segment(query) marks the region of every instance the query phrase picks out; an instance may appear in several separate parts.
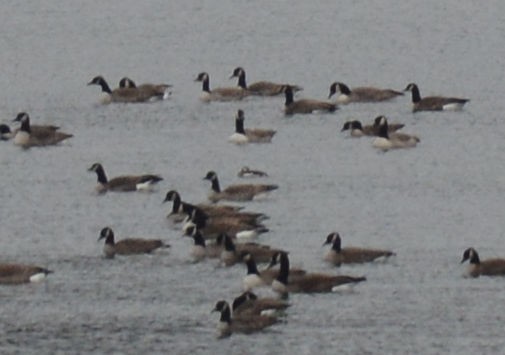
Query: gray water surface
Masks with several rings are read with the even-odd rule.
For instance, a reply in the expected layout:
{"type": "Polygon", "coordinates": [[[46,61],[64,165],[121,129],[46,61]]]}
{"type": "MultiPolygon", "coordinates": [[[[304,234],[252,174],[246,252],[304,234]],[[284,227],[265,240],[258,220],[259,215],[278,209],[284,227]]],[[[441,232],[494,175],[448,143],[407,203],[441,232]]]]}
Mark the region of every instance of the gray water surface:
{"type": "Polygon", "coordinates": [[[504,281],[499,278],[465,279],[460,261],[464,249],[474,245],[482,259],[505,255],[503,243],[503,213],[505,129],[503,122],[504,3],[464,1],[342,2],[318,0],[307,2],[279,1],[114,1],[100,2],[34,1],[0,4],[2,87],[0,95],[0,122],[9,123],[19,111],[27,111],[34,122],[53,123],[76,136],[59,146],[23,151],[9,142],[1,142],[2,260],[42,265],[56,272],[44,283],[1,288],[0,353],[5,354],[153,353],[306,354],[314,353],[387,354],[503,353],[504,281]],[[223,186],[237,182],[236,172],[244,165],[268,171],[269,177],[261,181],[279,184],[280,188],[265,201],[247,203],[247,210],[268,213],[267,232],[259,242],[289,250],[292,264],[316,271],[368,276],[353,294],[292,295],[285,322],[252,336],[235,335],[225,340],[216,339],[217,314],[209,313],[218,299],[230,300],[240,293],[245,267],[219,268],[213,260],[193,265],[188,261],[191,243],[165,221],[169,206],[160,204],[168,190],[176,188],[187,202],[204,202],[210,185],[201,179],[209,169],[217,172],[223,186]],[[412,114],[409,94],[389,103],[347,105],[333,114],[283,117],[283,98],[250,98],[238,103],[200,103],[201,85],[192,81],[200,71],[210,72],[211,87],[236,85],[229,77],[235,66],[244,66],[249,82],[268,80],[297,83],[305,88],[297,97],[325,99],[333,80],[353,86],[370,85],[402,89],[410,82],[418,83],[422,95],[441,94],[472,99],[462,112],[412,114]],[[381,153],[372,148],[370,139],[351,139],[339,130],[350,117],[369,122],[380,113],[406,125],[404,131],[422,137],[416,149],[381,153]],[[100,73],[114,86],[125,74],[138,82],[167,82],[175,86],[170,100],[150,104],[101,106],[99,88],[85,84],[100,73]],[[383,265],[345,266],[337,270],[322,261],[324,237],[333,230],[340,232],[345,245],[387,248],[398,253],[395,259],[383,265]],[[109,175],[157,173],[165,177],[155,193],[95,195],[95,175],[85,170],[99,160],[109,175]],[[111,226],[119,239],[130,236],[162,238],[173,246],[169,252],[103,260],[98,235],[104,226],[111,226]],[[226,141],[234,129],[234,114],[239,107],[245,111],[247,127],[273,128],[279,131],[271,144],[236,147],[226,141]]]}

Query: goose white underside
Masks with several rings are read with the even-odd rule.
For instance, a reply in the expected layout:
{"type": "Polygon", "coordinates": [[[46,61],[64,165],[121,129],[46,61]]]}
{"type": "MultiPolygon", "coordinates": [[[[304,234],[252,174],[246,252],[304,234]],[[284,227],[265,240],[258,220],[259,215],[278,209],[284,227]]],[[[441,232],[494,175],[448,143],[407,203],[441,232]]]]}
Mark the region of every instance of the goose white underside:
{"type": "Polygon", "coordinates": [[[31,276],[30,275],[29,281],[33,283],[41,282],[45,280],[47,275],[45,275],[47,274],[42,272],[40,273],[35,274],[31,276]]]}
{"type": "Polygon", "coordinates": [[[15,145],[24,146],[28,144],[29,143],[30,135],[29,133],[19,130],[14,137],[14,143],[15,145]]]}
{"type": "Polygon", "coordinates": [[[372,146],[378,149],[384,150],[388,150],[393,148],[393,146],[392,142],[388,139],[381,137],[376,137],[373,141],[372,146]]]}
{"type": "Polygon", "coordinates": [[[267,286],[262,279],[258,275],[254,274],[247,274],[243,279],[243,286],[242,284],[243,291],[249,291],[253,289],[254,288],[267,286]]]}
{"type": "Polygon", "coordinates": [[[242,144],[246,144],[250,141],[249,140],[244,134],[237,133],[233,133],[229,138],[228,141],[232,143],[241,145],[242,144]]]}
{"type": "Polygon", "coordinates": [[[364,136],[364,134],[362,130],[358,129],[351,129],[350,134],[351,137],[360,137],[364,136]]]}
{"type": "Polygon", "coordinates": [[[345,94],[341,94],[337,97],[336,102],[339,104],[347,104],[351,102],[351,100],[349,96],[345,94]]]}
{"type": "Polygon", "coordinates": [[[254,230],[246,230],[235,233],[235,237],[239,240],[244,240],[242,241],[252,240],[256,239],[258,236],[258,232],[254,230]]]}
{"type": "Polygon", "coordinates": [[[463,109],[464,103],[451,103],[443,106],[443,110],[446,111],[459,111],[463,109]]]}
{"type": "Polygon", "coordinates": [[[272,284],[271,286],[273,291],[277,292],[282,294],[287,292],[286,286],[281,282],[276,279],[272,282],[272,284]]]}
{"type": "Polygon", "coordinates": [[[206,248],[200,245],[194,245],[190,253],[190,257],[191,256],[193,262],[198,262],[206,258],[206,248]]]}
{"type": "Polygon", "coordinates": [[[147,181],[143,183],[136,184],[136,189],[137,191],[146,192],[152,192],[154,189],[154,185],[152,181],[147,181]]]}
{"type": "Polygon", "coordinates": [[[253,200],[256,201],[260,201],[267,200],[270,196],[272,191],[267,191],[259,193],[255,195],[254,194],[253,200]]]}
{"type": "Polygon", "coordinates": [[[350,293],[354,292],[355,283],[349,283],[347,284],[339,285],[332,288],[331,291],[335,293],[350,293]]]}
{"type": "Polygon", "coordinates": [[[103,94],[102,94],[99,100],[99,103],[102,104],[110,104],[112,102],[112,98],[110,94],[105,93],[103,94]]]}

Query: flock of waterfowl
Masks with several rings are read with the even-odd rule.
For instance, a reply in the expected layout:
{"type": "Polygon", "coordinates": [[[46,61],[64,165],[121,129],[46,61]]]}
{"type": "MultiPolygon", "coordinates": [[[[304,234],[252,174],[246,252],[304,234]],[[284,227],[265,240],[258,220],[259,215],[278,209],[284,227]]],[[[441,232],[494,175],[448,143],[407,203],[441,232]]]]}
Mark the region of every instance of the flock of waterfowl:
{"type": "MultiPolygon", "coordinates": [[[[366,281],[366,276],[341,275],[333,273],[315,273],[290,266],[289,251],[250,241],[269,231],[265,224],[269,217],[262,213],[245,211],[241,205],[220,203],[226,201],[245,203],[271,193],[277,193],[278,185],[255,183],[231,185],[221,188],[216,171],[210,171],[202,178],[210,182],[209,204],[195,204],[184,201],[176,190],[166,192],[164,201],[172,204],[167,218],[193,241],[190,256],[195,263],[210,258],[217,258],[223,266],[243,265],[246,272],[242,282],[243,293],[235,296],[231,304],[224,300],[218,300],[213,309],[220,313],[219,336],[227,336],[235,332],[252,333],[274,324],[290,305],[286,298],[289,293],[313,293],[330,292],[366,281]],[[261,287],[269,287],[279,297],[259,297],[255,292],[261,287]],[[258,263],[268,264],[266,268],[259,269],[258,263]]],[[[284,111],[286,115],[309,114],[316,112],[334,113],[341,105],[366,102],[370,103],[396,99],[404,93],[399,91],[369,87],[349,88],[345,83],[335,82],[330,85],[328,100],[295,99],[294,95],[303,90],[299,85],[261,81],[247,85],[245,69],[238,67],[233,70],[231,78],[238,78],[237,86],[210,89],[210,76],[205,72],[198,74],[195,80],[202,83],[202,97],[203,102],[241,100],[249,96],[268,97],[284,95],[284,111]]],[[[389,123],[385,115],[380,115],[369,126],[355,120],[345,122],[341,131],[349,131],[352,137],[373,137],[372,146],[385,151],[398,148],[413,148],[420,142],[419,137],[401,132],[405,125],[401,123],[389,123]]],[[[120,80],[119,87],[112,89],[102,76],[96,76],[87,85],[99,85],[103,93],[102,103],[136,103],[167,99],[171,95],[168,84],[138,84],[126,77],[120,80]]],[[[0,125],[1,140],[11,140],[20,147],[27,148],[54,145],[72,137],[55,126],[31,125],[28,113],[22,112],[13,120],[22,124],[13,130],[6,124],[0,125]]],[[[367,263],[386,259],[396,254],[391,250],[343,247],[340,233],[330,232],[323,243],[331,246],[323,259],[331,265],[367,263]]],[[[95,162],[87,169],[97,175],[96,193],[118,192],[151,191],[154,185],[164,179],[157,174],[127,175],[108,178],[102,165],[95,162]]],[[[170,246],[161,240],[132,238],[116,240],[111,227],[104,227],[98,237],[105,240],[103,252],[107,258],[123,255],[150,253],[170,246]]],[[[417,84],[411,83],[404,89],[411,92],[413,112],[426,111],[460,110],[469,99],[437,96],[421,97],[417,84]]],[[[42,267],[18,264],[0,264],[0,284],[16,284],[41,280],[52,271],[42,267]]],[[[228,139],[234,144],[270,143],[277,132],[271,129],[245,128],[245,115],[243,110],[238,110],[235,121],[235,131],[228,139]]],[[[480,260],[475,249],[469,248],[464,253],[462,262],[470,261],[469,275],[476,277],[480,275],[505,275],[505,259],[480,260]]],[[[248,177],[261,178],[267,176],[266,172],[244,167],[236,174],[240,178],[248,177]]]]}

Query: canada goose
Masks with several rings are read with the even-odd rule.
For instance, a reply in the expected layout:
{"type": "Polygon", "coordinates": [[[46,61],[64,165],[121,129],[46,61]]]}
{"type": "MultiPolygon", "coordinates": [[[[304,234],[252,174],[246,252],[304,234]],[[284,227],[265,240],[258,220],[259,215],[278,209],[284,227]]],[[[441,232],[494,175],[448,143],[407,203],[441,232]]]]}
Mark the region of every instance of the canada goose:
{"type": "Polygon", "coordinates": [[[328,235],[324,244],[323,245],[331,244],[332,246],[331,250],[324,256],[324,260],[334,265],[339,266],[345,263],[362,263],[371,262],[381,258],[387,258],[396,254],[391,251],[390,250],[369,249],[352,247],[341,248],[341,238],[339,233],[333,232],[328,235]]]}
{"type": "Polygon", "coordinates": [[[255,143],[270,143],[273,137],[276,133],[276,130],[266,129],[244,129],[244,110],[239,109],[236,116],[235,123],[235,133],[229,137],[229,141],[236,144],[255,143]]]}
{"type": "Polygon", "coordinates": [[[231,185],[222,190],[221,190],[217,174],[213,171],[209,171],[204,178],[204,180],[209,180],[212,184],[212,193],[208,196],[209,200],[215,203],[221,200],[236,201],[249,201],[261,195],[267,194],[271,191],[278,189],[278,185],[268,184],[243,184],[231,185]]]}
{"type": "Polygon", "coordinates": [[[372,87],[356,87],[351,90],[348,86],[340,82],[333,82],[330,87],[330,92],[328,98],[330,98],[339,91],[340,95],[337,97],[336,102],[340,104],[347,104],[353,102],[379,102],[389,100],[404,94],[401,92],[389,89],[383,89],[372,87]]]}
{"type": "MultiPolygon", "coordinates": [[[[266,269],[259,271],[254,256],[250,254],[252,253],[244,252],[241,254],[243,262],[246,264],[247,270],[247,274],[243,279],[242,286],[243,290],[247,291],[257,287],[270,286],[275,279],[279,276],[281,270],[272,268],[277,262],[275,261],[282,252],[274,252],[271,258],[271,262],[266,269]]],[[[294,282],[301,278],[303,278],[306,273],[306,271],[302,269],[294,269],[290,269],[290,273],[288,279],[289,282],[294,282]]]]}
{"type": "Polygon", "coordinates": [[[151,99],[155,99],[162,100],[167,99],[171,93],[167,90],[172,87],[172,85],[166,84],[157,84],[145,83],[137,86],[134,81],[127,77],[123,77],[119,82],[119,88],[135,88],[139,91],[141,96],[145,96],[151,99]]]}
{"type": "MultiPolygon", "coordinates": [[[[376,136],[379,130],[379,126],[375,125],[362,125],[360,121],[354,120],[345,122],[341,131],[350,130],[350,136],[353,137],[372,136],[376,136]]],[[[391,124],[388,123],[388,133],[394,132],[404,127],[404,124],[393,123],[391,124]]]]}
{"type": "Polygon", "coordinates": [[[13,137],[13,133],[8,125],[4,124],[0,124],[0,140],[8,140],[12,138],[13,137]]]}
{"type": "Polygon", "coordinates": [[[187,234],[187,228],[194,226],[198,228],[206,239],[214,239],[223,233],[227,233],[232,236],[239,239],[251,239],[256,237],[260,234],[268,232],[268,229],[263,225],[255,220],[249,221],[236,218],[232,215],[231,216],[211,217],[207,216],[204,212],[196,208],[191,214],[188,221],[184,224],[183,229],[184,233],[187,234]]]}
{"type": "Polygon", "coordinates": [[[208,102],[213,101],[227,101],[240,100],[248,95],[248,91],[243,89],[239,87],[230,87],[216,88],[210,91],[210,87],[209,80],[210,82],[209,75],[205,72],[200,72],[195,80],[196,81],[202,82],[202,86],[203,96],[200,97],[202,101],[208,102]]]}
{"type": "Polygon", "coordinates": [[[17,284],[33,282],[38,282],[44,280],[47,275],[53,271],[37,266],[21,264],[0,263],[0,284],[17,284]]]}
{"type": "Polygon", "coordinates": [[[241,169],[237,174],[237,176],[242,178],[247,177],[267,177],[268,175],[266,172],[259,170],[250,169],[249,167],[245,166],[241,168],[241,169]]]}
{"type": "Polygon", "coordinates": [[[505,276],[505,259],[501,258],[488,259],[483,261],[481,261],[477,252],[474,248],[469,248],[464,251],[463,257],[460,263],[464,263],[468,259],[470,266],[468,271],[468,275],[472,277],[477,277],[481,275],[492,276],[505,276]]]}
{"type": "Polygon", "coordinates": [[[286,86],[284,90],[285,96],[285,106],[284,111],[286,115],[290,115],[300,113],[304,114],[308,114],[316,111],[333,112],[338,109],[337,105],[334,103],[322,101],[311,99],[302,99],[294,101],[293,96],[293,91],[291,86],[286,86]]]}
{"type": "Polygon", "coordinates": [[[243,255],[246,253],[250,254],[257,263],[265,263],[269,262],[274,254],[282,250],[277,249],[273,249],[269,246],[251,242],[241,243],[235,244],[230,236],[223,232],[218,238],[218,242],[222,244],[224,248],[221,253],[220,259],[224,266],[230,266],[243,261],[243,255]]]}
{"type": "MultiPolygon", "coordinates": [[[[207,215],[210,217],[214,216],[231,215],[237,214],[244,207],[227,205],[219,205],[197,204],[195,205],[182,201],[179,193],[174,190],[169,190],[166,195],[163,203],[171,201],[173,202],[171,211],[167,217],[175,223],[181,222],[197,208],[201,209],[207,215]]],[[[258,213],[256,215],[258,219],[264,214],[258,213]]]]}
{"type": "Polygon", "coordinates": [[[73,135],[58,131],[58,127],[54,126],[38,126],[32,132],[29,115],[25,112],[20,112],[13,121],[21,121],[21,126],[14,136],[14,144],[26,148],[37,146],[41,146],[54,145],[73,136],[73,135]]]}
{"type": "Polygon", "coordinates": [[[234,333],[238,333],[249,334],[263,330],[263,329],[276,323],[277,319],[276,317],[261,315],[255,315],[253,314],[245,316],[233,317],[231,315],[231,310],[228,303],[223,300],[217,302],[213,310],[221,313],[218,329],[218,337],[221,338],[227,337],[234,333]]]}
{"type": "Polygon", "coordinates": [[[111,90],[109,86],[105,80],[102,76],[96,76],[86,85],[99,85],[105,94],[105,95],[101,100],[101,104],[108,104],[112,102],[127,103],[137,103],[149,101],[152,97],[147,95],[146,93],[130,87],[118,88],[111,90]]]}
{"type": "Polygon", "coordinates": [[[454,110],[461,110],[465,104],[470,99],[437,96],[433,96],[421,98],[420,92],[418,86],[414,83],[409,83],[405,89],[405,91],[411,91],[412,94],[413,112],[422,111],[431,111],[454,110]]]}
{"type": "Polygon", "coordinates": [[[420,140],[417,136],[396,132],[389,134],[388,131],[388,127],[387,118],[384,116],[380,116],[376,118],[376,122],[378,122],[378,134],[372,143],[374,147],[382,150],[386,151],[390,149],[405,148],[410,148],[415,147],[420,140]]]}
{"type": "Polygon", "coordinates": [[[366,277],[356,277],[344,275],[334,275],[318,273],[308,273],[295,280],[288,280],[289,272],[289,260],[286,253],[278,253],[278,261],[280,264],[280,269],[278,277],[272,282],[272,289],[283,296],[287,296],[288,293],[314,293],[331,292],[341,285],[348,284],[354,284],[359,282],[366,281],[366,277]]]}
{"type": "Polygon", "coordinates": [[[100,163],[94,163],[87,171],[94,171],[97,175],[97,183],[96,189],[98,193],[104,193],[107,191],[126,192],[139,190],[148,191],[152,189],[152,185],[164,179],[157,175],[146,174],[144,175],[125,175],[116,177],[108,180],[103,167],[100,163]]]}
{"type": "Polygon", "coordinates": [[[186,231],[186,235],[193,237],[194,244],[190,254],[195,262],[199,261],[205,258],[220,258],[223,248],[221,244],[217,243],[207,243],[199,230],[196,226],[190,226],[186,231]]]}
{"type": "MultiPolygon", "coordinates": [[[[238,77],[238,86],[243,89],[248,91],[250,95],[265,96],[272,96],[281,95],[284,93],[284,89],[288,84],[280,84],[267,81],[262,81],[256,82],[250,85],[246,85],[246,74],[244,68],[238,67],[234,69],[234,70],[230,78],[238,77]]],[[[295,85],[291,85],[293,92],[301,91],[303,88],[299,86],[295,85]]]]}
{"type": "Polygon", "coordinates": [[[104,255],[108,258],[113,258],[117,254],[121,255],[144,254],[150,253],[157,249],[171,247],[158,239],[148,239],[132,238],[122,239],[121,241],[115,242],[114,237],[114,233],[110,227],[106,227],[101,230],[98,240],[105,239],[105,244],[103,249],[104,255]]]}
{"type": "Polygon", "coordinates": [[[263,314],[266,312],[283,310],[289,307],[291,303],[285,302],[287,301],[269,297],[259,297],[251,291],[244,291],[240,296],[236,297],[232,303],[232,310],[234,317],[238,317],[250,315],[258,315],[263,314]]]}

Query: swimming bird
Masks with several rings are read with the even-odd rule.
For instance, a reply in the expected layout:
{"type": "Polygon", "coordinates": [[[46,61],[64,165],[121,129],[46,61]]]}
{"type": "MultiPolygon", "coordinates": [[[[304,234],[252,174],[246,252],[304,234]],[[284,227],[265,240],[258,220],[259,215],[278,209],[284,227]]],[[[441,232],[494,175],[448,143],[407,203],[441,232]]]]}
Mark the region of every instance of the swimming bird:
{"type": "Polygon", "coordinates": [[[158,175],[147,174],[141,175],[126,175],[115,177],[109,180],[106,175],[103,166],[99,163],[94,163],[87,171],[94,171],[97,175],[97,182],[96,191],[99,193],[104,193],[108,191],[123,192],[138,191],[150,191],[153,185],[164,179],[158,175]]]}
{"type": "Polygon", "coordinates": [[[29,115],[25,112],[19,112],[14,121],[21,121],[21,127],[14,133],[14,144],[26,148],[41,146],[55,145],[66,139],[73,137],[74,135],[58,131],[58,127],[49,125],[45,126],[38,126],[32,130],[29,115]]]}
{"type": "MultiPolygon", "coordinates": [[[[182,201],[180,194],[174,190],[169,190],[166,195],[162,203],[172,201],[172,209],[167,218],[171,219],[175,223],[181,222],[193,213],[193,209],[197,208],[201,210],[209,217],[216,216],[232,215],[243,214],[239,211],[243,209],[243,207],[239,206],[207,204],[197,204],[195,205],[182,201]]],[[[258,220],[264,215],[260,213],[251,214],[249,215],[256,215],[258,220]]]]}
{"type": "Polygon", "coordinates": [[[274,190],[278,189],[278,185],[270,184],[243,184],[229,185],[223,190],[221,190],[217,174],[213,171],[209,171],[204,178],[204,180],[209,180],[212,184],[212,190],[208,197],[211,202],[217,202],[221,200],[236,201],[249,201],[259,197],[257,196],[266,194],[274,190]]]}
{"type": "Polygon", "coordinates": [[[140,92],[139,95],[147,97],[151,100],[163,100],[169,97],[171,93],[168,89],[173,86],[169,84],[157,84],[145,83],[137,86],[134,81],[127,77],[123,77],[119,82],[119,88],[136,88],[140,92]]]}
{"type": "Polygon", "coordinates": [[[324,256],[324,260],[336,266],[340,266],[342,264],[372,262],[382,258],[387,258],[396,254],[388,250],[372,249],[351,247],[341,248],[341,238],[339,233],[333,232],[328,235],[324,244],[323,245],[331,244],[332,246],[329,252],[324,256]]]}
{"type": "Polygon", "coordinates": [[[140,103],[149,101],[152,97],[143,92],[131,87],[118,88],[111,90],[108,84],[102,76],[96,76],[86,85],[96,85],[100,86],[104,95],[101,100],[101,104],[108,104],[112,102],[125,103],[140,103]]]}
{"type": "Polygon", "coordinates": [[[205,239],[216,239],[221,233],[226,233],[238,239],[251,239],[255,238],[260,234],[268,232],[268,229],[262,224],[255,220],[245,220],[231,216],[217,216],[211,217],[207,216],[204,212],[196,208],[183,226],[184,233],[187,234],[187,228],[194,226],[200,230],[205,239]]]}
{"type": "Polygon", "coordinates": [[[245,71],[242,67],[238,67],[234,69],[230,79],[235,77],[238,78],[238,86],[245,90],[247,90],[250,95],[265,96],[271,96],[282,95],[286,86],[290,85],[294,93],[295,92],[303,90],[301,86],[286,84],[282,84],[266,81],[261,81],[253,83],[254,84],[247,85],[246,80],[246,75],[245,71]]]}
{"type": "Polygon", "coordinates": [[[229,141],[236,144],[257,143],[270,143],[273,137],[276,133],[276,130],[268,129],[261,129],[257,128],[251,129],[244,129],[244,110],[239,109],[236,116],[235,121],[235,132],[229,137],[229,141]]]}
{"type": "Polygon", "coordinates": [[[315,111],[329,112],[333,112],[338,109],[337,105],[334,103],[322,101],[311,99],[306,99],[294,100],[293,95],[293,89],[289,85],[284,88],[285,98],[285,104],[284,111],[286,115],[290,115],[299,113],[306,114],[312,113],[315,111]]]}
{"type": "Polygon", "coordinates": [[[505,259],[501,258],[497,258],[489,259],[481,261],[477,252],[474,248],[469,248],[464,251],[463,257],[460,263],[463,263],[468,260],[470,265],[468,271],[468,275],[472,277],[479,277],[480,275],[491,276],[505,276],[505,259]]]}
{"type": "Polygon", "coordinates": [[[404,93],[390,89],[384,89],[373,87],[357,87],[350,89],[346,84],[339,82],[333,82],[330,87],[330,92],[328,98],[330,98],[339,91],[340,95],[337,97],[336,102],[340,104],[347,104],[353,102],[380,102],[390,100],[398,96],[404,95],[402,94],[404,93]]]}
{"type": "Polygon", "coordinates": [[[405,89],[405,91],[411,91],[412,95],[412,101],[413,105],[412,112],[423,111],[432,111],[455,110],[461,110],[466,102],[470,99],[450,97],[437,96],[433,96],[421,98],[420,92],[418,86],[414,83],[409,83],[405,89]]]}
{"type": "Polygon", "coordinates": [[[232,311],[234,316],[238,317],[250,315],[259,315],[267,313],[272,315],[272,312],[281,311],[286,309],[291,306],[287,301],[275,298],[269,297],[259,297],[251,291],[244,291],[240,296],[236,297],[232,303],[232,311]]]}
{"type": "MultiPolygon", "coordinates": [[[[374,124],[372,125],[364,125],[358,120],[353,120],[345,122],[341,130],[342,131],[350,130],[350,137],[374,136],[378,135],[379,131],[379,126],[374,124]]],[[[395,132],[400,129],[404,127],[404,124],[394,123],[388,123],[388,134],[395,132]]]]}
{"type": "Polygon", "coordinates": [[[117,242],[115,242],[113,230],[109,227],[106,227],[101,230],[98,240],[105,239],[105,244],[103,249],[104,255],[108,258],[113,258],[116,254],[121,255],[146,254],[151,253],[157,249],[171,247],[159,239],[152,239],[130,238],[123,239],[117,242]]]}
{"type": "Polygon", "coordinates": [[[48,274],[53,272],[49,270],[38,266],[22,264],[6,263],[0,263],[0,284],[8,284],[12,285],[33,282],[38,282],[44,280],[48,274]]]}
{"type": "Polygon", "coordinates": [[[286,253],[278,253],[278,261],[280,264],[280,269],[279,274],[276,279],[272,282],[272,289],[284,297],[289,293],[314,293],[333,292],[338,286],[345,285],[352,285],[366,280],[366,277],[356,277],[344,275],[334,275],[319,273],[308,273],[295,280],[288,280],[290,270],[289,269],[289,260],[286,253]]]}
{"type": "MultiPolygon", "coordinates": [[[[259,271],[254,257],[251,253],[243,252],[241,256],[243,261],[246,265],[247,269],[247,273],[242,282],[242,287],[244,291],[247,291],[259,287],[270,286],[275,279],[280,275],[280,269],[273,268],[278,262],[279,255],[287,252],[276,252],[272,255],[270,263],[266,269],[259,271]]],[[[306,275],[306,271],[298,268],[294,268],[289,271],[288,282],[295,282],[306,275]]]]}
{"type": "Polygon", "coordinates": [[[191,236],[194,242],[190,255],[195,262],[201,261],[205,258],[220,258],[223,247],[220,243],[207,243],[205,239],[199,230],[196,226],[191,226],[186,231],[186,235],[191,236]]]}
{"type": "Polygon", "coordinates": [[[220,300],[216,304],[213,311],[221,313],[218,329],[218,337],[221,338],[227,337],[234,333],[238,333],[249,334],[260,331],[276,323],[278,318],[271,316],[250,314],[246,316],[232,317],[231,310],[228,303],[224,300],[220,300]]]}
{"type": "Polygon", "coordinates": [[[269,175],[265,172],[260,170],[251,169],[247,166],[243,166],[237,174],[237,176],[242,178],[247,177],[266,177],[269,175]]]}
{"type": "Polygon", "coordinates": [[[416,136],[398,132],[396,132],[389,134],[388,131],[388,127],[387,118],[384,116],[378,116],[376,120],[378,127],[378,133],[372,144],[376,148],[386,151],[390,149],[407,148],[411,148],[416,146],[421,140],[416,136]]]}
{"type": "Polygon", "coordinates": [[[12,131],[8,125],[4,124],[0,124],[0,140],[7,140],[11,139],[14,135],[12,131]]]}
{"type": "Polygon", "coordinates": [[[251,255],[254,258],[255,262],[261,263],[265,263],[269,262],[274,254],[283,251],[279,249],[274,249],[269,246],[251,242],[239,243],[234,243],[231,237],[225,233],[223,233],[218,238],[218,242],[224,246],[220,256],[221,263],[225,266],[230,266],[243,261],[243,255],[247,253],[251,255]]]}
{"type": "Polygon", "coordinates": [[[241,100],[249,94],[248,91],[243,89],[239,87],[226,87],[210,89],[210,79],[208,73],[204,72],[200,72],[195,80],[195,81],[202,82],[202,87],[203,95],[200,97],[202,101],[206,102],[215,101],[226,101],[241,100]]]}

